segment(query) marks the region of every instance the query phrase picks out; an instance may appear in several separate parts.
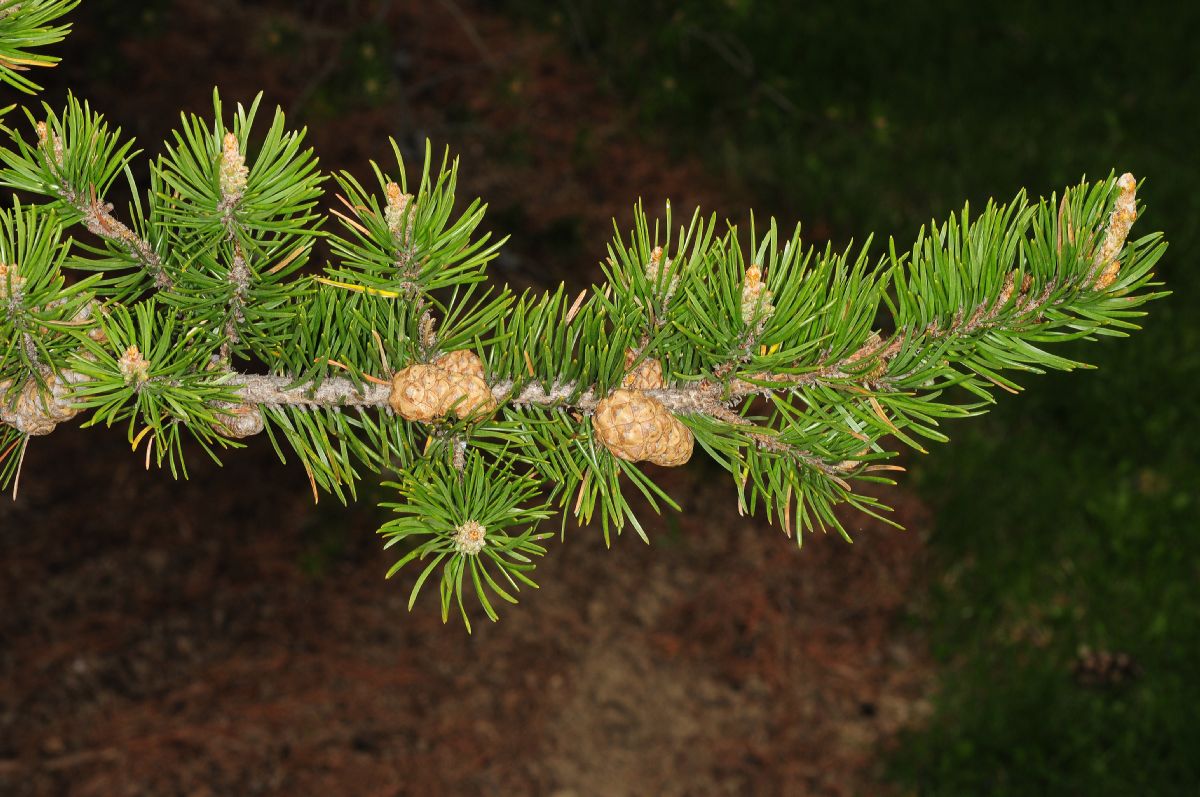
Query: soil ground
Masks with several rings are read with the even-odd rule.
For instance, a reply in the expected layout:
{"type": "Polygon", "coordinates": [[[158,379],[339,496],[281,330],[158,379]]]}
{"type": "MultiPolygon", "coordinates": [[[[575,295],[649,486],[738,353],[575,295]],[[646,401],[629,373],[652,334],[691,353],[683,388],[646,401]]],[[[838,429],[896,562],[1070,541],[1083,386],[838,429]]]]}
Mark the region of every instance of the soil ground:
{"type": "MultiPolygon", "coordinates": [[[[265,441],[230,455],[223,469],[197,459],[189,482],[143,471],[116,431],[69,428],[31,445],[17,501],[0,502],[0,793],[18,795],[687,795],[880,794],[878,758],[900,728],[927,714],[930,679],[925,646],[902,622],[907,600],[921,585],[924,513],[917,500],[896,490],[886,495],[908,533],[848,515],[854,546],[833,535],[809,537],[801,550],[761,518],[738,517],[732,489],[714,468],[698,462],[662,478],[685,512],[647,523],[653,546],[627,535],[606,552],[598,530],[570,528],[536,572],[541,588],[471,635],[440,622],[432,593],[404,610],[413,575],[382,579],[391,559],[373,535],[381,514],[367,503],[346,509],[326,498],[315,509],[302,471],[279,466],[265,441]]],[[[591,280],[611,224],[636,196],[728,212],[747,198],[727,196],[697,164],[674,161],[630,130],[626,115],[552,39],[472,7],[453,4],[254,4],[180,2],[155,5],[151,33],[104,42],[104,3],[84,4],[59,77],[145,141],[160,140],[180,107],[203,112],[212,82],[237,99],[262,86],[270,103],[310,108],[313,140],[326,166],[362,168],[367,157],[384,157],[386,135],[428,134],[463,153],[463,193],[487,198],[515,245],[498,266],[500,278],[530,284],[591,280]],[[392,44],[388,105],[349,104],[343,112],[322,111],[324,81],[341,78],[348,40],[365,24],[392,44]],[[275,29],[310,45],[283,53],[262,45],[275,29]]]]}

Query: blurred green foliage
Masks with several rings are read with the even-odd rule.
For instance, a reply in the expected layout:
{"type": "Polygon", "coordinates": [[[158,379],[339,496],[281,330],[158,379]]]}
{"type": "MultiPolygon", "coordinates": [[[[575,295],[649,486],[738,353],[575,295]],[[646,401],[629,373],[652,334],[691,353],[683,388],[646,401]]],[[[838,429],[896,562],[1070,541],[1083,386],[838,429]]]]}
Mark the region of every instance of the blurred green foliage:
{"type": "Polygon", "coordinates": [[[506,5],[567,38],[655,139],[685,153],[701,152],[724,180],[779,216],[805,218],[811,233],[840,240],[883,232],[907,245],[921,223],[970,201],[1011,196],[1020,187],[1047,193],[1080,178],[1127,170],[1148,181],[1139,194],[1149,208],[1133,235],[1163,229],[1171,246],[1158,271],[1175,295],[1151,308],[1144,331],[1129,339],[1063,352],[1097,364],[1100,372],[1030,377],[1026,394],[977,421],[947,429],[955,441],[915,463],[914,482],[936,510],[930,591],[914,598],[914,622],[929,636],[943,668],[934,717],[923,730],[909,734],[891,762],[892,777],[923,795],[1192,794],[1200,781],[1200,731],[1193,719],[1200,700],[1200,625],[1199,446],[1200,283],[1190,256],[1200,242],[1196,130],[1200,125],[1200,78],[1195,49],[1200,7],[1008,2],[946,4],[868,2],[809,4],[740,0],[676,3],[663,0],[506,0],[506,5]],[[1141,669],[1134,681],[1107,688],[1080,686],[1071,671],[1081,645],[1129,653],[1141,669]]]}

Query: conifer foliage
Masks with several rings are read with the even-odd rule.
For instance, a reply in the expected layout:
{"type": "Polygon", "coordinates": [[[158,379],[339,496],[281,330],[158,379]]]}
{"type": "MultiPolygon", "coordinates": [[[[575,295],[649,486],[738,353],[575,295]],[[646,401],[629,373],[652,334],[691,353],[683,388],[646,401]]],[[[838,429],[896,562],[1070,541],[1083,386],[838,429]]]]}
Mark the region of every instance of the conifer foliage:
{"type": "MultiPolygon", "coordinates": [[[[371,163],[366,183],[350,173],[326,174],[281,110],[225,106],[215,91],[211,117],[184,116],[156,156],[142,158],[132,142],[81,99],[5,115],[0,182],[13,192],[0,211],[0,487],[16,489],[29,442],[67,421],[121,428],[143,461],[186,478],[188,458],[204,454],[216,459],[264,435],[283,461],[296,461],[314,490],[351,501],[360,480],[384,477],[397,499],[384,505],[397,515],[379,530],[398,558],[390,573],[416,568],[409,606],[428,582],[436,582],[443,619],[458,613],[470,628],[471,602],[495,620],[498,601],[515,602],[551,534],[541,524],[553,517],[598,525],[606,540],[627,529],[648,538],[629,497],[640,494],[654,510],[679,508],[657,483],[661,468],[684,465],[698,448],[729,473],[731,497],[743,512],[761,512],[798,541],[817,528],[844,530],[833,508],[844,503],[878,517],[886,508],[856,488],[864,482],[889,482],[895,446],[946,440],[941,421],[985,412],[997,391],[1017,392],[1014,374],[1081,367],[1047,349],[1059,341],[1126,335],[1155,293],[1151,270],[1166,247],[1159,234],[1128,237],[1139,210],[1132,175],[1086,181],[1048,197],[987,204],[922,228],[911,247],[816,248],[772,222],[745,232],[695,213],[679,224],[668,207],[659,221],[635,207],[631,231],[617,232],[603,262],[604,281],[575,297],[559,289],[519,294],[488,282],[487,267],[503,244],[478,231],[486,207],[456,202],[457,161],[427,150],[420,170],[410,174],[395,142],[387,163],[371,163]],[[134,200],[119,211],[106,199],[120,180],[134,200]],[[317,240],[327,242],[329,262],[312,263],[317,240]]],[[[0,1],[0,80],[29,93],[37,88],[24,73],[54,60],[38,49],[63,37],[72,0],[0,1]]]]}

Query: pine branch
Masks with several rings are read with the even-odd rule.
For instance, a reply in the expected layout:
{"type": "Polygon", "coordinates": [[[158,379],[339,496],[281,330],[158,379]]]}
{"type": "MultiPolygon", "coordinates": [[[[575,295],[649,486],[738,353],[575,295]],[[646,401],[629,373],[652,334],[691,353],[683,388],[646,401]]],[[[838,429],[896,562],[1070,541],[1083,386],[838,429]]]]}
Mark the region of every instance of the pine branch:
{"type": "Polygon", "coordinates": [[[311,384],[296,386],[289,377],[262,375],[236,374],[227,382],[239,403],[273,406],[294,406],[330,408],[341,407],[387,407],[390,393],[390,385],[363,385],[346,378],[327,378],[314,388],[311,384]]]}
{"type": "Polygon", "coordinates": [[[348,500],[367,473],[396,473],[397,517],[379,529],[388,543],[408,545],[390,572],[421,563],[409,604],[436,572],[443,619],[455,604],[470,627],[463,593],[470,591],[491,620],[496,597],[514,603],[549,535],[536,530],[554,509],[586,526],[598,518],[606,541],[628,526],[649,541],[630,496],[641,496],[654,511],[678,507],[645,466],[682,466],[698,446],[731,475],[740,512],[763,509],[789,533],[843,526],[834,508],[843,502],[880,518],[887,508],[856,490],[861,482],[889,482],[896,442],[922,450],[922,440],[945,440],[940,422],[985,412],[995,389],[1018,390],[1010,374],[1080,366],[1043,348],[1048,343],[1128,332],[1154,293],[1151,270],[1165,248],[1158,235],[1128,240],[1138,209],[1132,175],[1081,184],[1047,200],[995,204],[927,226],[909,252],[815,249],[776,228],[717,231],[715,219],[651,222],[639,206],[631,233],[615,235],[603,264],[604,281],[572,299],[562,290],[521,295],[487,287],[487,267],[503,243],[477,233],[486,206],[456,201],[457,162],[426,151],[419,181],[412,186],[394,141],[395,169],[372,163],[374,186],[338,173],[334,231],[318,206],[325,174],[277,109],[264,134],[252,134],[259,100],[227,117],[214,91],[212,119],[187,116],[150,168],[149,191],[134,185],[132,145],[74,97],[58,115],[46,107],[32,144],[10,129],[11,147],[0,148],[0,184],[49,200],[41,205],[0,210],[0,486],[16,482],[29,440],[81,415],[85,425],[121,425],[144,460],[186,477],[187,439],[211,456],[264,433],[282,459],[295,455],[314,490],[348,500]],[[134,189],[128,224],[101,198],[121,173],[134,189]],[[318,237],[328,240],[333,259],[317,277],[299,275],[318,237]],[[73,223],[100,237],[102,248],[63,239],[73,223]],[[236,360],[261,364],[262,374],[235,368],[236,360]],[[92,272],[68,285],[67,267],[92,272]]]}
{"type": "Polygon", "coordinates": [[[94,186],[89,186],[86,192],[66,182],[61,182],[58,188],[58,196],[81,214],[83,223],[88,231],[124,250],[138,261],[158,289],[167,290],[173,287],[173,280],[165,271],[160,257],[149,242],[135,233],[125,224],[112,215],[113,205],[96,196],[94,186]]]}
{"type": "MultiPolygon", "coordinates": [[[[879,332],[872,332],[867,343],[851,354],[806,374],[757,373],[727,381],[701,380],[690,385],[646,389],[641,392],[675,414],[704,416],[741,426],[749,423],[728,408],[739,400],[804,387],[826,386],[837,389],[881,391],[903,385],[914,373],[887,374],[887,367],[914,337],[928,345],[966,342],[999,328],[1017,333],[1025,326],[1035,326],[1047,310],[1067,306],[1081,293],[1104,291],[1118,278],[1120,264],[1117,260],[1136,215],[1136,182],[1126,173],[1116,183],[1119,193],[1086,279],[1071,291],[1059,292],[1057,282],[1048,282],[1035,296],[1028,278],[1018,290],[1010,273],[998,297],[966,311],[958,310],[952,323],[943,329],[935,321],[916,334],[900,329],[885,340],[879,332]]],[[[347,378],[327,378],[318,383],[297,384],[295,377],[230,373],[226,383],[237,404],[319,407],[386,407],[394,401],[395,383],[366,384],[347,378]]],[[[593,414],[605,394],[599,386],[554,382],[548,387],[535,380],[522,385],[511,379],[488,386],[495,404],[547,408],[593,414]]],[[[19,415],[0,416],[0,420],[38,428],[53,428],[54,420],[71,410],[66,392],[60,391],[44,409],[31,404],[19,415]]],[[[238,163],[236,138],[231,146],[228,133],[222,170],[242,183],[233,188],[222,184],[223,201],[232,208],[244,189],[244,162],[238,163]]],[[[83,375],[64,369],[59,376],[69,385],[85,381],[83,375]]],[[[233,275],[246,268],[239,249],[235,250],[233,275]]],[[[388,205],[392,228],[404,226],[395,222],[397,202],[388,205]]],[[[757,439],[765,446],[787,450],[759,435],[757,439]]],[[[649,263],[655,268],[662,249],[656,249],[649,263]]],[[[231,238],[236,225],[225,221],[231,238]]],[[[389,183],[389,200],[395,193],[389,183]]]]}
{"type": "Polygon", "coordinates": [[[54,133],[44,121],[37,123],[38,146],[45,154],[48,170],[54,181],[51,185],[53,194],[64,201],[82,217],[82,223],[89,232],[120,247],[137,259],[159,288],[169,288],[173,283],[163,270],[161,259],[150,244],[135,233],[125,224],[112,215],[113,205],[97,197],[94,184],[83,187],[72,183],[66,174],[64,161],[65,151],[61,135],[54,133]]]}
{"type": "MultiPolygon", "coordinates": [[[[852,353],[806,373],[755,373],[727,380],[708,378],[685,385],[647,389],[641,392],[674,414],[706,417],[736,425],[750,425],[729,408],[744,398],[792,391],[804,387],[825,387],[853,391],[883,391],[901,386],[912,377],[914,370],[896,374],[887,373],[888,367],[915,337],[927,346],[968,341],[998,329],[1019,331],[1022,324],[1031,325],[1049,309],[1066,306],[1083,290],[1105,290],[1116,278],[1118,271],[1112,267],[1135,215],[1133,178],[1126,174],[1118,183],[1121,191],[1087,281],[1074,292],[1058,292],[1055,282],[1048,282],[1035,296],[1027,281],[1018,291],[1010,274],[996,300],[967,311],[959,310],[952,323],[943,328],[933,321],[918,333],[900,329],[885,340],[880,333],[871,333],[868,342],[852,353]]],[[[388,407],[395,385],[363,385],[361,381],[345,378],[328,378],[315,385],[300,383],[296,377],[227,373],[225,383],[235,403],[267,406],[344,407],[388,407]]],[[[606,395],[602,386],[563,382],[518,381],[509,379],[488,386],[493,402],[517,407],[537,407],[592,414],[606,395]]],[[[20,428],[50,431],[57,419],[72,414],[69,399],[61,390],[43,403],[27,401],[19,412],[10,409],[2,419],[20,428]]],[[[800,450],[796,454],[807,463],[832,473],[840,466],[819,461],[800,450]]],[[[753,436],[758,444],[778,452],[791,450],[759,433],[753,436]]],[[[64,384],[79,384],[86,379],[68,368],[57,371],[64,384]]],[[[29,334],[23,334],[24,346],[29,347],[29,334]]],[[[237,275],[238,254],[232,273],[237,275]]]]}
{"type": "Polygon", "coordinates": [[[17,149],[0,149],[0,156],[6,167],[0,174],[0,184],[58,200],[65,220],[77,220],[89,231],[134,261],[161,291],[174,285],[155,246],[113,215],[113,206],[103,198],[103,191],[128,164],[132,142],[119,143],[120,130],[110,133],[100,116],[71,96],[63,113],[58,116],[46,108],[46,120],[32,121],[36,132],[36,145],[30,146],[16,131],[8,130],[17,149]]]}

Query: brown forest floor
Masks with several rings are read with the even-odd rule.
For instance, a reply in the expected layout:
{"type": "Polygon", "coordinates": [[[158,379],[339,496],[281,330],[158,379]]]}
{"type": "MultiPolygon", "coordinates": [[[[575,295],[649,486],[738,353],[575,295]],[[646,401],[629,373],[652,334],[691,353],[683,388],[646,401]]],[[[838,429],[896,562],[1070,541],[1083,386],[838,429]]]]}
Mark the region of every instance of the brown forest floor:
{"type": "MultiPolygon", "coordinates": [[[[390,560],[372,534],[380,516],[370,505],[344,509],[328,498],[314,509],[304,474],[278,465],[264,440],[230,456],[223,470],[197,460],[190,482],[144,472],[116,431],[68,429],[30,446],[18,502],[0,502],[0,793],[18,795],[556,794],[560,795],[877,794],[878,756],[903,725],[926,714],[930,677],[924,646],[900,624],[906,602],[920,585],[924,512],[914,498],[894,490],[886,496],[909,533],[850,516],[854,547],[834,535],[810,537],[801,551],[760,518],[738,518],[729,485],[702,462],[663,476],[685,513],[648,522],[652,547],[629,534],[606,552],[598,531],[571,528],[538,569],[540,589],[471,636],[439,621],[431,592],[410,616],[403,607],[414,575],[383,581],[390,560]]],[[[361,166],[366,157],[384,157],[386,135],[418,133],[451,143],[463,156],[463,193],[487,198],[515,241],[498,274],[517,284],[591,280],[614,214],[620,219],[636,196],[727,212],[743,198],[724,195],[698,163],[678,163],[628,130],[628,119],[554,40],[473,9],[460,21],[441,3],[405,4],[377,19],[390,30],[405,65],[385,108],[354,109],[312,121],[314,142],[326,166],[361,166]],[[563,265],[563,251],[584,266],[563,265]]],[[[310,103],[339,67],[320,73],[342,31],[376,14],[368,5],[310,3],[290,11],[182,0],[163,6],[153,34],[121,39],[115,79],[94,80],[101,3],[76,17],[78,30],[58,77],[145,141],[160,140],[180,107],[203,112],[212,82],[236,99],[261,86],[272,104],[310,103]],[[286,55],[247,44],[269,39],[281,19],[307,43],[286,55]]]]}

